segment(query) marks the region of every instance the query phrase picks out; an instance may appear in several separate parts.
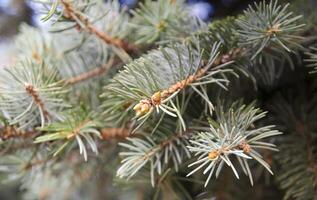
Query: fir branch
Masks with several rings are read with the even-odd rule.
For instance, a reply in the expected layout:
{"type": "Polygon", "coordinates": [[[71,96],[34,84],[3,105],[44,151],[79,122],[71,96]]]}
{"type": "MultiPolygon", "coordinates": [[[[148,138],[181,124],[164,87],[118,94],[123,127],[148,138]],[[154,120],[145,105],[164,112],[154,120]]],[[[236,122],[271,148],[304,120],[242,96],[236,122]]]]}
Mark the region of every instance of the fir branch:
{"type": "Polygon", "coordinates": [[[196,34],[200,39],[202,47],[202,48],[207,49],[205,50],[210,49],[210,45],[208,44],[219,41],[222,45],[222,53],[229,52],[235,51],[235,50],[238,46],[239,39],[239,35],[234,32],[239,28],[235,17],[227,17],[225,18],[220,20],[216,20],[209,24],[208,31],[206,31],[200,32],[196,34]]]}
{"type": "Polygon", "coordinates": [[[160,91],[158,91],[151,96],[151,98],[143,99],[137,104],[135,105],[134,109],[136,112],[137,116],[146,114],[153,107],[158,106],[162,103],[167,99],[176,93],[197,82],[211,69],[217,66],[221,65],[225,65],[232,62],[236,56],[240,54],[240,49],[234,49],[231,54],[226,54],[218,56],[211,65],[210,67],[210,64],[208,64],[198,70],[192,75],[190,75],[184,79],[179,81],[168,88],[160,91]]]}
{"type": "Polygon", "coordinates": [[[112,66],[121,63],[118,58],[112,58],[115,56],[110,56],[107,47],[96,38],[91,37],[82,39],[81,36],[74,36],[71,34],[72,39],[69,44],[65,47],[65,43],[64,39],[70,40],[69,35],[60,37],[56,36],[54,37],[47,32],[35,29],[32,27],[23,26],[20,34],[17,39],[16,46],[23,49],[18,56],[20,58],[31,58],[36,63],[46,62],[54,66],[59,66],[57,69],[64,80],[63,80],[66,85],[72,85],[84,82],[85,81],[102,75],[109,71],[112,66]],[[99,66],[91,70],[90,66],[99,66]],[[80,40],[81,44],[77,45],[77,40],[80,40]],[[69,45],[76,46],[69,49],[69,45]],[[75,44],[73,44],[75,40],[75,44]]]}
{"type": "Polygon", "coordinates": [[[292,198],[297,200],[312,199],[317,195],[316,191],[317,181],[317,149],[315,144],[317,140],[315,135],[316,131],[317,104],[316,87],[309,85],[309,89],[306,84],[301,84],[294,88],[297,90],[290,90],[283,94],[278,94],[270,104],[271,111],[274,122],[286,134],[278,140],[281,152],[274,157],[280,169],[276,177],[279,184],[282,189],[285,190],[284,199],[288,199],[292,198]]]}
{"type": "Polygon", "coordinates": [[[97,146],[94,140],[94,136],[101,138],[100,132],[98,130],[98,123],[92,120],[90,115],[81,109],[79,112],[70,111],[67,117],[64,121],[52,124],[48,126],[41,129],[41,131],[46,133],[36,138],[35,143],[40,143],[52,141],[57,141],[56,143],[55,143],[57,147],[54,151],[54,157],[58,154],[67,146],[72,142],[76,140],[80,150],[80,154],[83,154],[85,160],[87,161],[87,150],[84,141],[85,141],[94,153],[98,154],[97,146]],[[57,142],[59,141],[64,141],[61,145],[57,142]]]}
{"type": "Polygon", "coordinates": [[[249,178],[252,185],[253,185],[253,180],[249,165],[248,160],[253,159],[260,163],[263,166],[272,174],[270,167],[263,159],[261,155],[255,150],[260,149],[277,150],[273,144],[261,141],[262,139],[282,134],[274,129],[273,131],[274,126],[267,126],[255,128],[253,124],[257,121],[265,116],[265,112],[261,112],[259,109],[255,109],[253,104],[246,106],[236,102],[227,110],[220,109],[217,113],[217,121],[210,120],[210,132],[201,132],[190,140],[191,145],[187,146],[191,152],[195,152],[195,156],[198,156],[197,160],[189,165],[189,167],[195,166],[197,167],[186,176],[189,176],[201,169],[204,168],[203,174],[208,174],[205,184],[206,187],[215,171],[216,177],[218,177],[225,163],[232,169],[236,177],[239,178],[238,172],[232,161],[233,156],[237,158],[244,172],[249,178]]]}
{"type": "Polygon", "coordinates": [[[160,43],[166,43],[171,40],[178,41],[183,39],[189,36],[194,32],[206,29],[207,25],[195,17],[190,15],[189,11],[184,4],[184,0],[177,0],[173,1],[167,0],[157,0],[159,1],[146,0],[144,3],[140,3],[138,8],[131,11],[133,16],[130,25],[135,33],[134,39],[136,44],[149,44],[157,42],[160,43]]]}
{"type": "Polygon", "coordinates": [[[117,176],[121,178],[125,178],[129,179],[136,174],[139,170],[145,166],[150,163],[151,183],[154,188],[155,181],[155,171],[160,175],[164,170],[170,160],[172,160],[174,169],[178,171],[179,167],[182,163],[184,157],[191,158],[188,150],[185,146],[189,144],[187,141],[192,133],[192,131],[188,131],[184,133],[181,133],[169,136],[165,135],[161,136],[163,138],[157,138],[154,140],[149,137],[139,138],[126,138],[131,144],[125,143],[120,143],[118,144],[130,150],[126,152],[121,152],[120,155],[125,157],[121,162],[122,164],[117,171],[117,176]]]}
{"type": "Polygon", "coordinates": [[[136,117],[140,122],[139,128],[156,108],[158,113],[160,110],[168,115],[179,118],[182,128],[186,130],[185,123],[181,115],[182,105],[175,105],[173,99],[183,90],[190,86],[196,92],[201,95],[208,104],[212,105],[202,86],[214,83],[225,88],[225,85],[228,81],[223,73],[233,73],[231,69],[222,69],[222,67],[232,64],[234,59],[240,55],[241,49],[236,49],[227,54],[221,55],[218,52],[219,44],[215,42],[207,60],[202,60],[203,52],[197,48],[181,44],[176,44],[173,46],[162,48],[158,50],[154,50],[145,56],[125,66],[125,69],[115,76],[109,85],[105,87],[105,91],[102,97],[107,97],[103,104],[104,114],[108,122],[113,119],[122,118],[116,121],[122,121],[129,116],[129,111],[135,109],[136,117]]]}
{"type": "Polygon", "coordinates": [[[297,200],[312,199],[317,195],[316,191],[317,175],[317,159],[316,148],[310,143],[313,141],[308,141],[302,137],[295,136],[287,136],[289,137],[284,139],[283,144],[281,144],[281,153],[276,156],[277,160],[281,166],[281,173],[277,176],[277,180],[280,184],[281,188],[285,190],[284,199],[288,199],[293,198],[297,200]],[[296,157],[293,156],[296,155],[296,157]]]}
{"type": "Polygon", "coordinates": [[[288,10],[289,4],[282,6],[278,5],[278,0],[270,0],[270,3],[266,4],[265,1],[259,3],[255,3],[253,7],[251,6],[244,12],[244,16],[236,20],[240,28],[238,31],[240,40],[240,44],[245,47],[250,49],[252,54],[252,61],[264,48],[268,47],[277,51],[282,49],[291,52],[291,49],[287,46],[299,46],[297,41],[303,38],[298,36],[298,32],[304,25],[299,22],[299,19],[303,16],[293,16],[293,13],[288,10]]]}
{"type": "MultiPolygon", "coordinates": [[[[189,163],[194,168],[188,176],[204,168],[202,174],[206,175],[205,187],[215,172],[217,178],[226,163],[238,178],[240,172],[236,165],[244,172],[253,184],[253,175],[256,169],[251,169],[250,160],[258,162],[271,173],[272,160],[266,157],[267,150],[277,151],[275,144],[263,140],[281,134],[272,126],[262,126],[258,121],[263,119],[266,113],[254,108],[254,104],[247,106],[237,103],[232,104],[228,110],[223,102],[214,107],[213,102],[215,94],[213,84],[225,89],[239,66],[251,66],[258,82],[263,77],[267,83],[284,71],[281,66],[286,60],[293,69],[297,68],[292,61],[293,54],[289,54],[293,47],[300,47],[298,30],[303,26],[287,7],[277,5],[277,1],[263,2],[250,7],[243,16],[211,24],[208,31],[202,32],[206,25],[188,14],[183,0],[146,0],[132,13],[133,17],[129,18],[128,13],[121,12],[118,1],[108,0],[103,8],[104,1],[43,0],[39,2],[51,7],[44,20],[56,17],[61,28],[57,35],[69,42],[60,42],[57,46],[48,44],[45,38],[31,35],[25,36],[21,40],[30,44],[18,46],[22,51],[21,57],[30,57],[35,62],[22,68],[15,67],[5,69],[5,73],[0,73],[0,112],[0,122],[5,129],[0,128],[0,139],[21,138],[23,139],[3,142],[5,148],[14,142],[25,145],[31,140],[24,140],[25,135],[41,123],[43,129],[35,129],[36,142],[34,152],[23,150],[22,156],[12,159],[6,157],[7,153],[18,155],[18,151],[5,151],[1,159],[0,171],[4,171],[7,177],[20,176],[20,171],[29,171],[22,180],[27,191],[43,195],[43,198],[62,199],[55,197],[62,193],[64,198],[71,198],[69,189],[85,190],[88,195],[93,176],[99,177],[97,181],[111,179],[107,177],[102,177],[97,173],[114,169],[116,145],[107,146],[112,142],[103,142],[103,154],[83,165],[83,160],[87,160],[87,147],[97,154],[98,141],[94,137],[104,140],[117,139],[127,139],[121,146],[125,147],[122,162],[117,172],[118,177],[128,179],[144,170],[146,179],[151,177],[152,187],[155,183],[154,198],[231,198],[244,198],[237,191],[248,193],[242,188],[236,187],[231,191],[232,181],[227,177],[221,177],[227,182],[217,182],[222,191],[219,196],[212,187],[204,191],[211,196],[196,196],[203,193],[196,187],[201,181],[183,177],[186,170],[180,170],[189,163]],[[102,96],[105,100],[102,106],[106,126],[99,125],[98,117],[85,112],[71,112],[65,114],[61,111],[67,107],[63,99],[77,102],[76,106],[90,104],[95,113],[100,111],[95,107],[99,105],[98,92],[107,79],[97,77],[106,73],[112,64],[111,58],[115,55],[123,60],[127,53],[137,53],[138,47],[129,43],[155,45],[173,41],[182,41],[161,47],[127,64],[107,85],[102,96]],[[73,153],[72,148],[77,145],[84,158],[78,156],[63,160],[43,154],[43,147],[52,148],[54,156],[63,151],[73,153]],[[65,83],[77,91],[66,96],[61,83],[65,83]],[[199,121],[206,113],[211,113],[210,126],[206,127],[207,123],[199,121]],[[80,100],[79,95],[93,97],[98,103],[80,100]],[[16,124],[20,128],[29,128],[24,131],[11,129],[11,124],[16,124]],[[86,170],[83,175],[74,167],[78,166],[86,170]],[[191,160],[190,152],[194,152],[196,160],[191,160]],[[48,196],[45,187],[49,188],[52,196],[48,196]],[[58,66],[59,74],[54,70],[52,66],[58,66]],[[55,159],[54,165],[45,160],[55,159]],[[80,32],[74,35],[74,27],[80,32]],[[193,129],[201,131],[193,135],[193,129]],[[50,63],[43,68],[41,63],[50,63]],[[234,71],[229,67],[234,62],[234,71]],[[66,38],[62,33],[72,35],[66,38]],[[191,34],[199,28],[199,33],[191,34]],[[46,170],[40,169],[44,163],[46,170]],[[223,188],[223,184],[228,186],[228,190],[223,188]],[[216,116],[211,115],[216,109],[216,116]],[[90,79],[94,80],[78,84],[90,79]]],[[[307,134],[305,125],[315,127],[315,117],[306,123],[300,121],[295,123],[283,115],[290,109],[281,111],[282,119],[295,127],[298,136],[281,138],[282,153],[276,162],[282,163],[280,181],[282,189],[286,190],[285,198],[304,199],[313,199],[316,195],[316,183],[317,177],[315,137],[307,134]]],[[[239,85],[236,90],[230,90],[225,98],[229,98],[248,88],[239,85]]],[[[291,114],[305,115],[313,112],[317,113],[315,109],[299,110],[291,114]]],[[[309,64],[315,66],[315,50],[311,50],[309,64]]],[[[142,189],[145,198],[153,191],[142,189]]],[[[105,190],[101,190],[112,194],[112,188],[105,190]]],[[[253,95],[266,99],[257,93],[253,95]]],[[[253,188],[254,195],[259,190],[253,188]]],[[[245,92],[249,95],[254,90],[245,92]]],[[[137,181],[131,184],[134,188],[137,181]]],[[[314,105],[316,100],[309,103],[314,105]]]]}
{"type": "Polygon", "coordinates": [[[43,126],[49,123],[53,120],[60,120],[64,117],[60,113],[61,109],[69,106],[60,97],[66,93],[66,91],[61,85],[57,78],[57,74],[56,70],[50,68],[44,63],[40,63],[40,64],[27,61],[19,63],[15,66],[3,69],[3,70],[0,74],[0,108],[11,125],[18,124],[20,129],[31,128],[39,123],[43,126]]]}
{"type": "Polygon", "coordinates": [[[64,17],[70,20],[75,22],[77,27],[80,28],[84,28],[90,33],[95,35],[107,44],[109,44],[124,50],[128,52],[138,52],[138,50],[136,46],[124,40],[118,38],[114,38],[109,35],[106,33],[101,31],[90,22],[88,18],[75,8],[73,6],[69,0],[60,0],[61,4],[63,5],[65,10],[64,17]]]}

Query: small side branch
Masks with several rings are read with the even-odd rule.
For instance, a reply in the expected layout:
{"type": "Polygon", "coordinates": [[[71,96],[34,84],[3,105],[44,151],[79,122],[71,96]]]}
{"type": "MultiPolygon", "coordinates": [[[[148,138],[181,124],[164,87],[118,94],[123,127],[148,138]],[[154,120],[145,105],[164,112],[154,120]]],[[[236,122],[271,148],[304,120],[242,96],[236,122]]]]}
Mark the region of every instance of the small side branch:
{"type": "Polygon", "coordinates": [[[93,69],[84,73],[77,75],[79,76],[72,77],[68,79],[65,80],[65,82],[67,85],[71,85],[90,79],[99,76],[108,71],[108,69],[114,64],[113,59],[109,59],[111,60],[109,62],[105,64],[100,67],[93,69]]]}
{"type": "Polygon", "coordinates": [[[0,139],[3,140],[7,140],[16,138],[20,138],[24,139],[27,138],[31,138],[37,135],[39,133],[35,131],[28,131],[18,130],[12,126],[5,126],[1,128],[0,129],[0,139]]]}
{"type": "Polygon", "coordinates": [[[123,49],[128,52],[137,52],[137,48],[135,45],[128,43],[128,42],[118,38],[114,38],[109,35],[106,33],[101,31],[92,24],[86,16],[85,16],[80,12],[74,9],[70,2],[66,0],[60,0],[61,4],[64,6],[65,10],[64,17],[77,23],[77,27],[81,28],[83,25],[85,29],[92,34],[96,35],[98,37],[103,41],[108,44],[112,45],[119,48],[123,49]]]}
{"type": "Polygon", "coordinates": [[[148,159],[154,155],[158,152],[165,148],[167,148],[170,144],[183,138],[187,138],[188,139],[192,134],[193,133],[192,130],[189,130],[183,133],[179,133],[165,140],[160,143],[157,144],[154,148],[149,150],[149,151],[145,153],[143,157],[139,158],[144,160],[148,159]]]}
{"type": "Polygon", "coordinates": [[[102,139],[104,140],[119,139],[124,139],[130,136],[131,130],[126,128],[104,128],[100,130],[102,139]]]}

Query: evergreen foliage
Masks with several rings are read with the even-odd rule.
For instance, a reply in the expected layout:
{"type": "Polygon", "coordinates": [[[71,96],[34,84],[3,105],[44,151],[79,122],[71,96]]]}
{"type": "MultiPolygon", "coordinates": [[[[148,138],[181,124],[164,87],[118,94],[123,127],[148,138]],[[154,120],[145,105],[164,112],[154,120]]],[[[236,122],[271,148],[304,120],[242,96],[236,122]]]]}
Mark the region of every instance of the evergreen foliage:
{"type": "Polygon", "coordinates": [[[15,64],[0,69],[0,180],[4,183],[17,182],[24,199],[255,199],[283,199],[314,200],[317,195],[317,152],[316,148],[317,120],[317,106],[316,80],[317,60],[315,14],[310,8],[316,3],[310,0],[295,1],[287,4],[283,1],[271,0],[251,4],[242,14],[206,23],[190,15],[188,8],[183,0],[146,0],[130,11],[121,6],[117,0],[44,0],[35,2],[41,4],[44,14],[42,20],[49,24],[49,31],[23,26],[16,40],[18,50],[15,64]]]}

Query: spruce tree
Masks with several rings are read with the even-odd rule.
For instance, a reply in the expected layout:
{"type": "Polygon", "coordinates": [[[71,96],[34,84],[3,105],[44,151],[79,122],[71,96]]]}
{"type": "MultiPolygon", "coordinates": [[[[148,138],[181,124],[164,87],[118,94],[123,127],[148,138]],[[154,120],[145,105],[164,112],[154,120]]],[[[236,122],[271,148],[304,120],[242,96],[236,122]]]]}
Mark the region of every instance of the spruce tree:
{"type": "Polygon", "coordinates": [[[135,9],[129,10],[121,6],[117,0],[33,0],[42,5],[43,20],[48,24],[48,31],[24,25],[16,39],[17,54],[13,65],[0,67],[0,136],[1,140],[0,177],[3,185],[18,184],[21,199],[197,199],[277,199],[312,200],[317,199],[317,81],[317,57],[316,0],[277,1],[271,0],[253,3],[240,14],[206,23],[191,15],[184,0],[146,0],[139,3],[135,9]]]}

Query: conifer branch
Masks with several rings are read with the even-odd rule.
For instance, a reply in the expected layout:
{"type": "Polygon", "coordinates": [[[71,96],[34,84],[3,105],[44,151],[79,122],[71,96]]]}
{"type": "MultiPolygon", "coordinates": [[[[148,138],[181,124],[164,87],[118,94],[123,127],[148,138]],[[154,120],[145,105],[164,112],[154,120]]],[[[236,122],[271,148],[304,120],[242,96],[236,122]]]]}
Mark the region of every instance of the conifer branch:
{"type": "Polygon", "coordinates": [[[299,19],[303,16],[293,16],[293,13],[288,9],[289,3],[284,6],[278,5],[278,0],[270,0],[269,4],[264,1],[255,4],[244,11],[244,16],[237,20],[239,27],[238,32],[241,46],[248,47],[253,51],[251,56],[251,60],[257,57],[263,49],[269,46],[277,52],[282,51],[292,52],[289,46],[298,46],[300,45],[296,42],[303,37],[298,36],[298,32],[305,24],[300,23],[299,19]]]}
{"type": "Polygon", "coordinates": [[[77,141],[78,147],[79,145],[80,154],[83,154],[85,160],[87,161],[87,151],[86,146],[84,142],[86,142],[88,147],[90,147],[94,153],[98,154],[98,151],[94,136],[101,138],[100,133],[98,129],[98,123],[91,119],[91,116],[83,110],[77,111],[79,112],[69,111],[68,115],[66,119],[60,122],[55,123],[41,129],[43,131],[47,133],[36,138],[35,143],[41,143],[51,141],[57,141],[55,142],[63,141],[62,145],[57,145],[58,148],[54,150],[54,156],[60,153],[63,149],[74,141],[77,141]]]}
{"type": "Polygon", "coordinates": [[[36,63],[27,61],[19,63],[15,66],[6,68],[0,73],[0,109],[5,113],[10,125],[19,124],[19,129],[30,128],[34,128],[34,126],[39,124],[43,127],[53,120],[60,120],[64,117],[59,113],[60,109],[68,106],[61,97],[66,91],[58,80],[57,72],[54,68],[50,68],[44,63],[36,63]]]}
{"type": "Polygon", "coordinates": [[[222,167],[226,164],[231,168],[237,178],[239,179],[238,171],[232,161],[232,156],[235,156],[238,160],[244,173],[248,176],[252,185],[253,185],[253,180],[249,165],[248,160],[253,159],[260,163],[264,167],[272,174],[270,167],[264,160],[257,150],[258,149],[266,149],[274,151],[278,151],[273,144],[261,141],[263,139],[282,134],[279,131],[273,130],[274,126],[267,126],[256,128],[252,127],[254,123],[265,116],[265,112],[261,112],[259,109],[255,109],[253,104],[246,106],[241,104],[241,102],[234,102],[227,111],[221,107],[220,107],[217,113],[217,121],[210,120],[210,132],[202,132],[195,136],[190,141],[191,145],[187,147],[198,157],[196,161],[190,164],[189,167],[195,166],[197,167],[186,176],[189,176],[201,169],[204,168],[203,174],[208,174],[205,184],[206,187],[215,171],[216,177],[218,177],[222,167]]]}
{"type": "Polygon", "coordinates": [[[205,23],[190,14],[188,10],[184,5],[184,0],[177,0],[173,1],[167,0],[163,0],[153,1],[147,0],[139,4],[139,7],[131,11],[133,16],[130,25],[131,23],[132,30],[135,34],[134,39],[136,44],[167,43],[171,41],[179,41],[184,39],[189,36],[194,32],[197,32],[201,30],[205,30],[207,27],[205,23]]]}
{"type": "MultiPolygon", "coordinates": [[[[317,194],[316,190],[317,176],[317,166],[316,162],[317,158],[315,146],[311,145],[310,142],[302,141],[303,137],[298,135],[296,136],[289,136],[283,140],[283,144],[281,144],[281,153],[275,156],[281,167],[281,173],[277,176],[277,180],[279,183],[281,188],[285,190],[284,198],[285,200],[291,198],[298,199],[313,199],[317,194]],[[296,158],[292,157],[292,156],[296,155],[296,158]]],[[[310,141],[315,143],[315,140],[310,141]]],[[[306,131],[305,135],[308,133],[306,131]]]]}
{"type": "Polygon", "coordinates": [[[188,140],[192,134],[192,130],[185,131],[186,132],[163,137],[157,141],[154,140],[149,137],[141,138],[126,138],[131,144],[125,143],[118,143],[123,147],[124,147],[130,150],[126,152],[121,152],[120,155],[125,157],[121,162],[122,164],[117,171],[117,176],[121,178],[125,177],[129,179],[133,176],[142,168],[150,162],[151,181],[153,188],[155,183],[155,169],[160,176],[164,169],[164,165],[168,165],[169,160],[172,160],[174,169],[178,171],[179,167],[182,163],[183,157],[191,158],[188,150],[185,146],[189,144],[188,140]]]}
{"type": "Polygon", "coordinates": [[[82,28],[82,24],[86,30],[92,34],[96,35],[99,38],[107,44],[109,44],[124,50],[131,53],[136,52],[138,52],[137,47],[134,45],[124,40],[118,38],[114,38],[107,34],[107,33],[103,32],[96,27],[91,23],[87,17],[80,12],[76,10],[70,2],[71,1],[65,0],[60,0],[61,4],[64,6],[65,10],[64,17],[75,22],[78,29],[82,28]]]}
{"type": "MultiPolygon", "coordinates": [[[[112,193],[111,184],[103,184],[105,180],[112,181],[114,167],[118,164],[117,151],[123,149],[119,158],[121,162],[116,174],[118,178],[129,179],[137,175],[137,181],[131,181],[131,194],[135,192],[134,188],[141,181],[148,187],[149,178],[154,188],[142,187],[143,198],[184,199],[230,198],[233,194],[235,199],[246,199],[239,192],[246,193],[243,179],[236,188],[236,182],[222,173],[225,166],[238,178],[243,172],[255,187],[248,187],[251,192],[258,193],[258,186],[262,189],[263,167],[272,174],[271,165],[277,163],[277,179],[285,193],[285,199],[312,199],[316,196],[317,174],[317,150],[315,146],[316,108],[317,96],[307,103],[302,101],[294,112],[280,100],[278,106],[287,109],[278,111],[273,117],[278,116],[292,131],[276,123],[282,132],[289,133],[282,137],[271,122],[272,118],[264,119],[266,112],[256,108],[254,103],[243,105],[242,101],[227,105],[221,97],[231,102],[238,97],[246,98],[247,102],[255,98],[266,105],[267,97],[274,88],[263,86],[261,80],[277,81],[272,87],[285,88],[283,75],[288,80],[288,73],[294,73],[296,79],[297,72],[306,79],[300,63],[295,62],[294,53],[302,60],[304,47],[314,44],[316,30],[302,31],[301,16],[297,16],[289,9],[289,5],[279,5],[276,0],[263,1],[250,6],[242,15],[230,17],[207,25],[189,14],[185,0],[143,0],[135,9],[125,10],[118,0],[40,0],[47,15],[43,20],[53,19],[52,32],[23,31],[23,36],[18,39],[19,59],[29,58],[33,61],[0,70],[0,139],[1,146],[0,175],[6,179],[21,178],[26,191],[52,199],[72,198],[73,193],[68,188],[90,195],[98,194],[92,181],[107,187],[100,196],[109,199],[122,198],[112,193]],[[222,178],[226,182],[216,181],[202,192],[200,185],[208,184],[214,175],[222,178]],[[129,54],[136,56],[143,47],[152,49],[132,60],[129,54]],[[128,61],[119,72],[110,66],[121,65],[123,61],[128,61]],[[249,88],[250,79],[249,72],[254,85],[261,89],[256,91],[249,88]],[[90,150],[96,155],[86,163],[90,150]],[[103,103],[98,97],[104,86],[103,103]],[[278,151],[276,141],[282,151],[277,155],[270,151],[278,151]],[[62,151],[66,156],[62,159],[57,157],[62,151]],[[297,71],[284,70],[287,65],[297,71]],[[72,102],[74,107],[70,110],[67,102],[72,102]],[[303,34],[308,40],[301,42],[303,34]],[[214,190],[218,187],[222,189],[219,193],[214,190]],[[201,171],[199,178],[193,175],[201,171]],[[64,88],[71,89],[69,95],[64,88]],[[240,74],[246,75],[237,80],[240,74]],[[303,120],[295,119],[299,115],[303,120]],[[208,120],[201,120],[208,115],[208,120]],[[98,149],[103,151],[98,155],[98,149]]],[[[308,54],[307,65],[317,69],[317,48],[312,47],[308,54]]],[[[263,199],[275,199],[277,195],[271,196],[262,190],[263,199]]]]}
{"type": "Polygon", "coordinates": [[[172,100],[180,98],[178,94],[189,85],[196,92],[211,106],[212,104],[206,94],[204,86],[208,84],[216,84],[226,89],[227,80],[226,73],[236,75],[232,69],[223,69],[224,67],[233,63],[232,57],[236,58],[243,51],[238,49],[222,56],[219,56],[219,43],[214,43],[210,51],[204,59],[204,51],[200,49],[196,42],[191,45],[181,44],[177,44],[151,51],[145,56],[135,60],[124,67],[124,70],[114,77],[110,84],[105,87],[105,92],[101,95],[106,98],[103,104],[104,112],[107,122],[119,116],[120,120],[116,120],[116,123],[125,121],[131,116],[129,111],[135,110],[136,116],[134,119],[141,122],[136,126],[135,130],[139,128],[151,115],[156,110],[158,113],[160,110],[164,113],[173,117],[177,117],[182,128],[186,131],[186,124],[182,117],[182,105],[177,102],[177,106],[172,100]],[[120,111],[124,112],[123,116],[120,111]]]}
{"type": "Polygon", "coordinates": [[[228,54],[220,55],[217,57],[211,66],[207,65],[199,69],[195,74],[191,75],[190,75],[186,78],[172,85],[168,88],[160,91],[158,91],[151,96],[151,98],[143,99],[137,104],[134,107],[137,116],[143,115],[150,111],[152,107],[159,106],[162,102],[170,97],[176,93],[184,89],[189,86],[189,85],[194,83],[202,77],[210,70],[215,67],[222,65],[225,65],[229,63],[232,63],[232,61],[242,54],[242,49],[238,48],[231,50],[228,54]]]}
{"type": "Polygon", "coordinates": [[[276,161],[280,169],[276,177],[281,189],[285,190],[284,199],[294,199],[298,200],[305,199],[313,199],[317,194],[316,185],[317,187],[317,149],[315,144],[317,140],[315,136],[316,130],[315,122],[317,115],[317,106],[316,85],[314,84],[310,85],[306,84],[301,84],[280,93],[276,96],[270,104],[271,113],[275,123],[285,134],[285,136],[278,138],[280,149],[280,153],[274,155],[276,161]]]}

